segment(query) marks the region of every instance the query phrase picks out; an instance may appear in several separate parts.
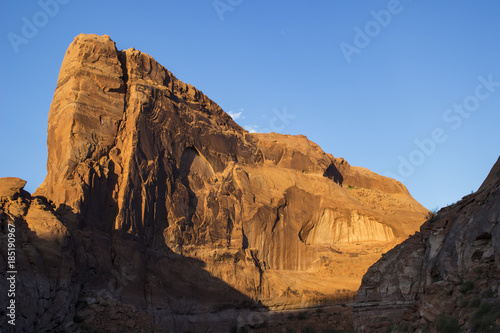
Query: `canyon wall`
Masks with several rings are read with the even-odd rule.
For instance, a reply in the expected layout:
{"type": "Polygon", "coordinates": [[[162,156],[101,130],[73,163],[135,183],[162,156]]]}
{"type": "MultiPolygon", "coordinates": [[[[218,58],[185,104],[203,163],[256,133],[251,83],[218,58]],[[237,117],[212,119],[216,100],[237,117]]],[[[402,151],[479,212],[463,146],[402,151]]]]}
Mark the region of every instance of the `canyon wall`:
{"type": "MultiPolygon", "coordinates": [[[[89,310],[89,303],[102,302],[134,307],[138,323],[149,320],[157,325],[181,329],[181,316],[252,306],[264,309],[299,307],[352,297],[359,286],[362,275],[383,253],[415,232],[424,221],[427,210],[414,200],[401,183],[347,163],[344,159],[333,157],[305,137],[268,133],[248,133],[232,120],[217,104],[191,85],[182,82],[148,55],[133,49],[119,51],[109,36],[81,35],[76,37],[65,54],[49,115],[47,177],[32,196],[18,184],[14,194],[5,192],[0,210],[2,225],[13,223],[18,226],[21,257],[32,252],[28,247],[35,246],[38,256],[45,257],[45,243],[63,265],[26,265],[26,271],[36,283],[49,284],[52,293],[42,297],[49,303],[59,299],[55,290],[66,293],[67,310],[48,322],[39,320],[47,307],[39,305],[27,325],[40,331],[79,315],[88,322],[99,322],[99,314],[89,310]],[[20,211],[9,211],[12,205],[21,205],[20,211]]],[[[22,277],[20,285],[28,284],[28,278],[22,277]]],[[[112,315],[102,311],[103,319],[112,315]]]]}

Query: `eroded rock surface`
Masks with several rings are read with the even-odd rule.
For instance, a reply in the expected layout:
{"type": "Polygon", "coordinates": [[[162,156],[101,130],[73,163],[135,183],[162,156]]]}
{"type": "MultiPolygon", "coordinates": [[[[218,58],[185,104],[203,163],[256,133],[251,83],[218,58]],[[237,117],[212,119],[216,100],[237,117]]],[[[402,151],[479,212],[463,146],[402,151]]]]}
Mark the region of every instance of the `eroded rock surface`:
{"type": "Polygon", "coordinates": [[[76,274],[74,250],[71,237],[67,229],[56,216],[51,206],[42,198],[32,198],[29,193],[22,189],[27,182],[18,178],[0,178],[0,219],[2,231],[0,237],[2,246],[0,260],[2,269],[0,285],[0,302],[1,312],[0,324],[2,331],[31,332],[41,332],[59,330],[72,324],[77,299],[80,290],[74,279],[76,274]],[[7,283],[7,276],[13,276],[7,273],[7,249],[9,229],[8,224],[13,225],[15,229],[14,233],[16,237],[14,267],[8,271],[15,271],[16,285],[14,289],[15,297],[7,297],[10,284],[7,283]],[[16,326],[6,324],[11,318],[6,316],[6,309],[11,299],[15,299],[16,326]]]}
{"type": "MultiPolygon", "coordinates": [[[[71,297],[99,299],[98,303],[119,302],[149,316],[155,325],[179,330],[185,316],[253,305],[258,308],[298,307],[351,296],[358,288],[362,274],[380,255],[418,229],[427,211],[411,197],[403,184],[358,167],[352,167],[344,160],[325,153],[305,137],[276,134],[250,134],[237,125],[221,108],[193,86],[183,83],[148,55],[133,49],[118,51],[108,36],[79,35],[69,47],[63,62],[49,115],[47,177],[32,199],[26,198],[27,208],[37,199],[47,206],[19,215],[19,223],[29,225],[39,236],[30,246],[49,243],[62,253],[51,260],[67,260],[72,273],[57,272],[65,277],[50,283],[62,283],[72,276],[72,284],[62,287],[71,297]],[[47,225],[34,223],[44,211],[47,225]],[[52,233],[58,237],[47,238],[52,233]]],[[[89,311],[73,302],[69,315],[90,316],[89,311]]],[[[47,274],[56,274],[52,266],[46,266],[47,274]]],[[[35,281],[39,268],[31,268],[35,281]]],[[[2,217],[3,225],[12,220],[2,217]]]]}
{"type": "Polygon", "coordinates": [[[450,328],[453,324],[461,326],[463,331],[482,332],[500,332],[500,242],[500,158],[478,191],[465,197],[460,201],[439,211],[437,216],[426,222],[417,233],[382,257],[378,262],[371,267],[363,278],[358,294],[358,302],[355,308],[356,327],[361,331],[372,332],[386,332],[402,324],[420,328],[429,327],[435,330],[447,320],[448,328],[456,332],[458,328],[450,328]]]}

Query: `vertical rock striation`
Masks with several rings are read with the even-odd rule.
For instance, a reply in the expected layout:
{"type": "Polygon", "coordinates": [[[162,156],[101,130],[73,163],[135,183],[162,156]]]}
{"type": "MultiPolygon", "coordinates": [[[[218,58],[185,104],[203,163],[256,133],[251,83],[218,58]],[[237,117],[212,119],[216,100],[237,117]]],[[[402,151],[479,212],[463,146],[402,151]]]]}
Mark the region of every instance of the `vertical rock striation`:
{"type": "MultiPolygon", "coordinates": [[[[221,310],[260,304],[267,307],[303,306],[352,295],[359,285],[362,273],[385,251],[404,239],[419,227],[427,211],[411,197],[405,187],[396,181],[350,165],[344,160],[325,153],[305,137],[275,134],[251,134],[241,128],[215,103],[194,87],[182,82],[148,55],[133,49],[118,51],[108,36],[82,35],[75,37],[64,58],[49,115],[47,177],[32,197],[26,196],[27,206],[36,199],[45,202],[47,226],[36,224],[30,214],[20,215],[18,223],[28,225],[40,235],[57,231],[61,251],[71,270],[71,284],[62,286],[73,301],[76,294],[80,300],[78,308],[74,302],[67,315],[75,314],[97,324],[113,314],[91,311],[81,305],[100,301],[135,307],[135,311],[151,317],[152,322],[177,330],[190,328],[185,316],[214,312],[232,316],[221,310]]],[[[39,268],[31,268],[36,280],[39,268]]],[[[12,219],[2,217],[3,226],[12,219]]]]}

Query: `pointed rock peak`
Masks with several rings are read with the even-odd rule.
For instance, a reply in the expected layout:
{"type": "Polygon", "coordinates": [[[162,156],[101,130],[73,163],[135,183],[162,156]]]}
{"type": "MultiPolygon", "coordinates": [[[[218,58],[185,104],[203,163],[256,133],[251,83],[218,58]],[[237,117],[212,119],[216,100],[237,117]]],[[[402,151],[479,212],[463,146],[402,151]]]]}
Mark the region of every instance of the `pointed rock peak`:
{"type": "MultiPolygon", "coordinates": [[[[232,145],[233,151],[237,146],[246,145],[242,142],[245,131],[214,102],[194,87],[179,80],[150,56],[134,49],[118,51],[115,44],[107,35],[102,36],[79,34],[68,48],[60,70],[57,86],[49,114],[47,142],[48,146],[47,177],[36,193],[49,197],[58,205],[63,203],[79,211],[86,188],[91,185],[92,178],[86,170],[93,169],[92,163],[100,163],[102,158],[114,160],[113,167],[122,168],[127,159],[133,159],[135,154],[131,149],[137,145],[139,136],[146,135],[140,142],[142,149],[153,153],[151,142],[152,135],[147,135],[146,130],[158,133],[171,129],[170,134],[181,131],[178,137],[192,145],[196,138],[205,137],[199,149],[206,149],[210,146],[232,145]],[[209,132],[220,137],[214,141],[206,137],[209,132]],[[228,137],[238,138],[239,143],[232,142],[228,137]]],[[[161,150],[169,145],[155,150],[161,150]]]]}
{"type": "Polygon", "coordinates": [[[478,191],[482,191],[487,189],[491,187],[500,182],[500,156],[497,161],[482,184],[479,189],[478,191]]]}

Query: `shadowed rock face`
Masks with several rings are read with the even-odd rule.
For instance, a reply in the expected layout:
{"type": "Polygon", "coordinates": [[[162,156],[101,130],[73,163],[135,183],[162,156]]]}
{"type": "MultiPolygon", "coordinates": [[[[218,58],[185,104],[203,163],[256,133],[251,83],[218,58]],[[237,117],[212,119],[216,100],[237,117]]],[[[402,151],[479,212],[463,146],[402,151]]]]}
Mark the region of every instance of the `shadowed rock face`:
{"type": "Polygon", "coordinates": [[[42,198],[32,198],[29,193],[22,189],[27,182],[16,177],[0,178],[0,219],[2,230],[0,237],[2,246],[0,260],[2,269],[0,285],[0,292],[2,296],[0,300],[1,313],[0,324],[2,331],[31,332],[40,331],[58,330],[67,323],[72,322],[80,286],[74,283],[75,270],[74,249],[68,229],[64,225],[56,216],[48,203],[42,198]],[[16,226],[14,233],[16,237],[15,250],[14,269],[7,269],[8,258],[7,253],[8,236],[9,230],[8,224],[16,226]],[[7,320],[13,319],[6,316],[5,311],[11,298],[16,300],[15,309],[17,317],[15,326],[8,325],[7,320]],[[15,298],[7,297],[10,285],[6,283],[7,271],[16,271],[15,298]]]}
{"type": "Polygon", "coordinates": [[[358,294],[358,302],[355,308],[356,325],[359,330],[368,332],[385,331],[389,325],[398,325],[402,320],[416,327],[422,327],[443,319],[446,315],[450,321],[454,321],[465,330],[485,332],[499,332],[500,322],[497,318],[500,312],[500,158],[478,191],[465,197],[460,201],[439,211],[438,215],[425,223],[417,233],[382,257],[377,263],[370,267],[363,279],[358,294]]]}
{"type": "MultiPolygon", "coordinates": [[[[179,323],[175,316],[200,313],[259,301],[267,307],[300,306],[351,295],[359,286],[361,275],[381,254],[418,229],[427,211],[411,197],[405,187],[396,181],[350,165],[344,160],[325,153],[305,137],[274,134],[250,134],[237,125],[221,108],[193,86],[181,82],[151,57],[134,49],[118,51],[108,36],[79,35],[69,47],[63,62],[49,116],[47,177],[34,195],[46,201],[47,209],[71,240],[71,249],[63,253],[73,258],[71,294],[133,305],[139,310],[171,328],[179,323]]],[[[18,223],[28,223],[22,216],[18,223]]]]}

